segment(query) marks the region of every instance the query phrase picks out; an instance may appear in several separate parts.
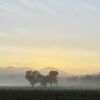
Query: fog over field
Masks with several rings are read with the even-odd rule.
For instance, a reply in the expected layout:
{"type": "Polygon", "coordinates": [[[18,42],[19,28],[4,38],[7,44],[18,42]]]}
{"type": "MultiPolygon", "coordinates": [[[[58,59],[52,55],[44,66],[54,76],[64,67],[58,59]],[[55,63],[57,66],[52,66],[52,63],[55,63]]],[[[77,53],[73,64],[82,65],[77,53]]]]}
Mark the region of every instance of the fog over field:
{"type": "MultiPolygon", "coordinates": [[[[49,71],[54,70],[58,71],[59,73],[58,77],[59,87],[66,88],[76,89],[78,88],[82,89],[81,88],[85,89],[83,88],[88,89],[100,89],[100,76],[99,74],[83,75],[78,76],[80,75],[78,75],[76,76],[66,72],[64,72],[58,69],[54,68],[43,68],[45,69],[40,69],[39,72],[44,75],[47,75],[49,71]]],[[[0,86],[29,86],[29,87],[31,86],[27,80],[25,78],[25,73],[27,70],[31,70],[32,69],[24,68],[0,68],[0,86]]],[[[39,82],[37,85],[36,83],[36,87],[40,86],[39,82]]],[[[48,83],[48,87],[50,87],[49,85],[48,83]]]]}

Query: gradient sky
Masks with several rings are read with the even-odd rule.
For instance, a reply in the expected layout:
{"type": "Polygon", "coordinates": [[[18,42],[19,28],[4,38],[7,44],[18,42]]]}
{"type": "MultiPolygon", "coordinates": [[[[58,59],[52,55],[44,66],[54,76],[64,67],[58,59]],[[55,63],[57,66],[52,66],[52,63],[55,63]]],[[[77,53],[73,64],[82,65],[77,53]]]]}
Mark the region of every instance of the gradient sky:
{"type": "Polygon", "coordinates": [[[25,66],[34,68],[55,67],[59,68],[66,71],[76,73],[92,73],[99,72],[100,68],[100,14],[100,0],[0,0],[0,65],[5,67],[6,66],[15,66],[20,67],[25,66]]]}

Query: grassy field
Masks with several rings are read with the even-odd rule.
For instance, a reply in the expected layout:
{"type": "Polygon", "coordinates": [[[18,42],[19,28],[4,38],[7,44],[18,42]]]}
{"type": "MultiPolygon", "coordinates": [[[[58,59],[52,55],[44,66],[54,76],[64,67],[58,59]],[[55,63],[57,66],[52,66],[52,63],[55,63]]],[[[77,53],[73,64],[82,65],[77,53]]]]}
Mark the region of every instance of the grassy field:
{"type": "Polygon", "coordinates": [[[72,89],[66,89],[58,88],[60,89],[54,88],[55,89],[51,88],[47,88],[47,89],[42,88],[38,88],[24,87],[1,87],[0,90],[0,100],[100,100],[100,90],[82,90],[76,89],[78,90],[74,89],[76,90],[72,89]]]}

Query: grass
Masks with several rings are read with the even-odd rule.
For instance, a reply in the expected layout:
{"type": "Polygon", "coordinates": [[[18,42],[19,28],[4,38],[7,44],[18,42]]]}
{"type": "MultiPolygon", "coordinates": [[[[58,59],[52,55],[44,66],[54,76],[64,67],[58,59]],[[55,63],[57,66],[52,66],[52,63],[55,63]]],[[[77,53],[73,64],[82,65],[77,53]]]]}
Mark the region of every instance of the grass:
{"type": "Polygon", "coordinates": [[[76,89],[56,88],[45,88],[47,89],[42,88],[38,88],[24,87],[1,87],[0,90],[0,100],[100,100],[100,90],[86,90],[84,89],[85,90],[76,89]]]}

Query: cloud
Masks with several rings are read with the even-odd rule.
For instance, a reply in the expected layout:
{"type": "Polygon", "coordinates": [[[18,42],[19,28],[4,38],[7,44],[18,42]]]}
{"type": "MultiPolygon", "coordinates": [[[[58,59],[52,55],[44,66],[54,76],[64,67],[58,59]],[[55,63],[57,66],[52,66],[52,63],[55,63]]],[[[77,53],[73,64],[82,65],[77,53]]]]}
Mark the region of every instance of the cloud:
{"type": "Polygon", "coordinates": [[[10,2],[3,0],[1,0],[0,3],[0,9],[2,12],[7,11],[5,12],[13,14],[17,16],[20,14],[27,13],[27,11],[25,11],[25,7],[27,10],[27,8],[31,9],[31,11],[35,10],[36,11],[41,11],[51,14],[56,14],[56,11],[53,9],[57,7],[52,8],[52,5],[56,4],[55,5],[56,7],[58,3],[59,4],[58,2],[54,0],[55,1],[45,0],[47,1],[43,0],[17,0],[19,1],[16,0],[12,2],[10,0],[10,2]],[[19,5],[18,4],[18,3],[22,5],[21,6],[19,5]]]}
{"type": "Polygon", "coordinates": [[[44,0],[45,1],[33,0],[21,0],[21,3],[25,5],[27,6],[25,7],[28,7],[32,9],[33,7],[35,10],[42,11],[40,10],[45,11],[46,11],[46,12],[55,14],[54,10],[50,7],[51,6],[47,4],[51,3],[47,0],[46,1],[44,0]]]}
{"type": "Polygon", "coordinates": [[[34,6],[32,2],[32,0],[21,0],[22,4],[26,5],[28,7],[33,8],[34,6]]]}
{"type": "Polygon", "coordinates": [[[79,8],[74,8],[75,13],[76,12],[80,12],[82,10],[79,8]]]}
{"type": "MultiPolygon", "coordinates": [[[[13,3],[15,2],[16,4],[16,0],[14,2],[10,2],[1,0],[0,3],[0,8],[1,12],[7,11],[5,12],[10,13],[17,16],[19,14],[20,12],[20,14],[24,12],[24,10],[22,9],[23,8],[13,3]]],[[[3,14],[3,13],[2,12],[2,14],[3,14]]]]}
{"type": "Polygon", "coordinates": [[[50,8],[45,4],[38,1],[33,2],[41,9],[43,9],[43,10],[48,12],[49,10],[50,13],[54,13],[52,9],[50,8]]]}
{"type": "Polygon", "coordinates": [[[0,9],[3,9],[9,11],[10,9],[8,4],[4,2],[0,2],[0,9]]]}
{"type": "Polygon", "coordinates": [[[97,10],[95,6],[88,4],[84,3],[83,5],[83,9],[84,8],[91,11],[96,11],[97,10]]]}
{"type": "Polygon", "coordinates": [[[83,3],[78,6],[73,9],[77,12],[86,11],[96,12],[97,10],[97,8],[93,5],[87,3],[83,3]]]}
{"type": "Polygon", "coordinates": [[[50,2],[55,5],[60,5],[61,7],[61,1],[55,0],[47,0],[50,2]]]}
{"type": "Polygon", "coordinates": [[[8,36],[7,33],[0,33],[0,38],[6,38],[8,36]]]}

